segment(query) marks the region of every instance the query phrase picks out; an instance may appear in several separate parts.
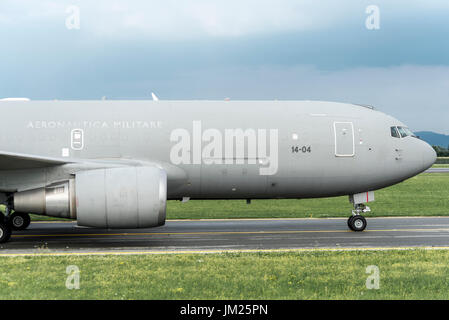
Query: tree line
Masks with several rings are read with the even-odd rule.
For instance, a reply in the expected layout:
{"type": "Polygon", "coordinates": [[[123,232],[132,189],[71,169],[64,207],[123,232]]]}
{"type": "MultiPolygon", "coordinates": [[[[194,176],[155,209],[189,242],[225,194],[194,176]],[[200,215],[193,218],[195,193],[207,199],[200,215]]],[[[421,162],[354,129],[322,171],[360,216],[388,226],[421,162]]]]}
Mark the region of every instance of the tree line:
{"type": "Polygon", "coordinates": [[[438,157],[449,157],[449,146],[446,148],[439,146],[433,146],[433,147],[436,152],[438,157]]]}

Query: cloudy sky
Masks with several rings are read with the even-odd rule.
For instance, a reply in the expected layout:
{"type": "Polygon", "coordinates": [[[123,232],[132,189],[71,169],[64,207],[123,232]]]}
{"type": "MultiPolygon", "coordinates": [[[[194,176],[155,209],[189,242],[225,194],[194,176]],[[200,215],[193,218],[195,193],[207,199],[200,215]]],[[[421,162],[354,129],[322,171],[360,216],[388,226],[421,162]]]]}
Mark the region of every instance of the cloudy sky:
{"type": "Polygon", "coordinates": [[[0,97],[28,97],[32,99],[99,99],[104,96],[110,99],[150,99],[152,90],[162,99],[282,99],[325,100],[371,104],[409,124],[414,131],[429,130],[449,134],[449,0],[382,0],[376,1],[354,0],[177,0],[95,0],[0,0],[0,97]],[[379,29],[368,30],[366,20],[373,22],[366,10],[371,4],[379,8],[379,29]]]}

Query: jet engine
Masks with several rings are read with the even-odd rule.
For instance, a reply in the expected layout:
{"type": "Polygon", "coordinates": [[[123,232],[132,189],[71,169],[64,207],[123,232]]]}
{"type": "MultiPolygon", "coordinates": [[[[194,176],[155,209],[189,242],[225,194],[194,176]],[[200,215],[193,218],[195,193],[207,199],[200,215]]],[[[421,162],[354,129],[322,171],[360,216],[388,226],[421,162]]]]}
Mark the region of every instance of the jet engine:
{"type": "Polygon", "coordinates": [[[75,178],[70,180],[53,184],[40,188],[18,192],[13,195],[13,209],[19,212],[32,213],[65,218],[77,219],[77,223],[81,226],[105,228],[140,228],[160,226],[165,224],[166,214],[167,184],[167,176],[164,170],[154,167],[121,167],[119,168],[98,169],[76,173],[75,178]]]}

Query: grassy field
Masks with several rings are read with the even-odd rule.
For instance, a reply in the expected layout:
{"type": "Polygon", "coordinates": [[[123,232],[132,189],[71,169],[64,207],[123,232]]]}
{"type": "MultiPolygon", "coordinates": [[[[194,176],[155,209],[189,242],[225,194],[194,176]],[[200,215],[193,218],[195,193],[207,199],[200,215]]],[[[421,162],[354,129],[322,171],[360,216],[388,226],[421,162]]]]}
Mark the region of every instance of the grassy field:
{"type": "MultiPolygon", "coordinates": [[[[347,217],[352,207],[347,197],[338,197],[336,198],[289,200],[253,200],[249,206],[244,200],[196,201],[182,203],[173,201],[168,204],[167,212],[170,219],[198,218],[259,218],[282,217],[286,218],[301,217],[347,217]]],[[[372,211],[368,216],[404,216],[427,215],[449,215],[449,174],[422,174],[399,184],[376,192],[376,201],[370,204],[372,211]]]]}
{"type": "MultiPolygon", "coordinates": [[[[315,251],[293,252],[166,255],[95,256],[58,256],[0,257],[0,299],[321,299],[449,299],[449,267],[449,250],[429,250],[417,249],[400,251],[315,251]],[[68,290],[65,286],[67,277],[66,267],[75,264],[81,271],[80,290],[68,290]],[[380,290],[370,290],[366,288],[366,267],[374,265],[380,268],[380,290]]],[[[351,209],[347,197],[334,198],[294,200],[257,200],[248,205],[243,200],[223,201],[191,201],[187,203],[168,201],[168,219],[205,218],[234,218],[315,217],[348,216],[351,209]]],[[[376,201],[371,206],[374,211],[369,216],[424,215],[449,215],[449,174],[422,174],[398,185],[376,192],[376,201]]]]}
{"type": "Polygon", "coordinates": [[[449,269],[447,265],[449,258],[449,250],[428,250],[418,249],[405,251],[359,251],[345,252],[325,251],[270,253],[238,253],[214,254],[106,256],[34,257],[0,257],[0,299],[206,299],[449,299],[449,269]],[[66,268],[70,265],[76,265],[80,271],[80,290],[68,290],[65,285],[67,277],[66,268]],[[378,290],[366,288],[367,273],[366,268],[371,265],[377,266],[380,271],[380,286],[378,290]]]}
{"type": "MultiPolygon", "coordinates": [[[[347,197],[338,197],[336,198],[289,200],[253,200],[251,204],[247,205],[245,200],[233,200],[191,201],[184,203],[177,201],[169,201],[167,208],[167,219],[241,218],[283,218],[306,217],[347,217],[352,209],[347,197]]],[[[432,174],[425,173],[399,184],[376,192],[376,201],[369,205],[373,211],[366,216],[422,216],[449,215],[449,174],[444,173],[432,174]]],[[[33,216],[33,220],[47,220],[53,218],[38,216],[33,216]]]]}

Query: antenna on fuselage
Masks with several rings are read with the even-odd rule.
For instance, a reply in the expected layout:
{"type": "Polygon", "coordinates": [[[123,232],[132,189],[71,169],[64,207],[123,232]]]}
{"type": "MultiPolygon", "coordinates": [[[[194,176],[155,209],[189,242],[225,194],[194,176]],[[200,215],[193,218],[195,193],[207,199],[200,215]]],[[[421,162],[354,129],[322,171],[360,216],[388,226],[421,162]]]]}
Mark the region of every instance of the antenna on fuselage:
{"type": "Polygon", "coordinates": [[[359,106],[373,110],[375,110],[375,107],[371,105],[365,104],[361,104],[355,103],[353,104],[359,106]]]}
{"type": "Polygon", "coordinates": [[[152,92],[151,94],[152,96],[153,101],[159,101],[159,98],[155,95],[156,94],[152,92]]]}

